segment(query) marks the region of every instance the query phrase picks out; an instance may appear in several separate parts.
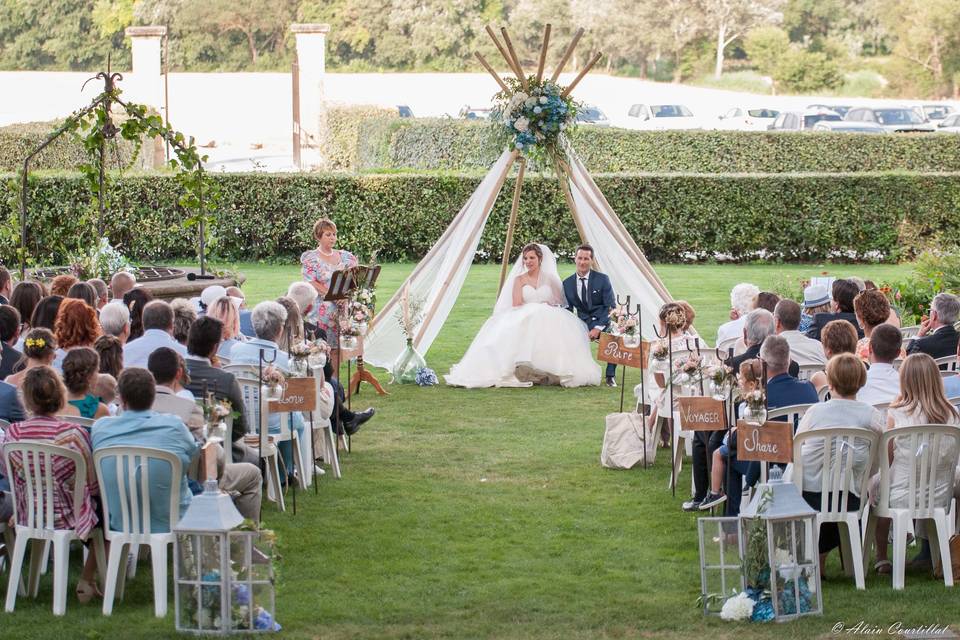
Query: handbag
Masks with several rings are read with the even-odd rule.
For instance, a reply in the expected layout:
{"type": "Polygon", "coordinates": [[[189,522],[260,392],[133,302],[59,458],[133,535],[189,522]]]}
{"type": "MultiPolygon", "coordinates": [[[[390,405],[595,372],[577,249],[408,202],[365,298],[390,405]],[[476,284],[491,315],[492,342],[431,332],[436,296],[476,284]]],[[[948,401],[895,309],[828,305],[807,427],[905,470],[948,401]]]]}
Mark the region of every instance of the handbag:
{"type": "Polygon", "coordinates": [[[647,428],[645,419],[639,412],[610,413],[606,417],[606,426],[600,458],[601,465],[606,468],[617,469],[630,469],[646,460],[646,464],[653,464],[657,450],[657,441],[652,428],[647,428]]]}

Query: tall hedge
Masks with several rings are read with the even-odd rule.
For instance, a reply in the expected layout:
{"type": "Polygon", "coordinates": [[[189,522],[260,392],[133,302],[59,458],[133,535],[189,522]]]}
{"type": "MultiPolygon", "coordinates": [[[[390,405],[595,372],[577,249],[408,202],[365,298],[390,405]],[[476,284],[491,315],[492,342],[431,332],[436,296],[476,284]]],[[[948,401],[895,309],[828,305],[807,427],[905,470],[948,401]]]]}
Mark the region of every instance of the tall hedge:
{"type": "MultiPolygon", "coordinates": [[[[361,143],[368,136],[378,131],[376,127],[397,114],[395,110],[374,106],[350,106],[324,105],[319,120],[320,142],[326,168],[336,170],[348,169],[353,170],[360,166],[361,143]],[[361,135],[361,125],[366,125],[369,130],[361,135]]],[[[375,152],[364,154],[369,158],[377,157],[375,152]]],[[[378,135],[376,139],[385,139],[389,140],[389,136],[378,135]]]]}
{"type": "MultiPolygon", "coordinates": [[[[809,132],[800,133],[713,131],[639,131],[581,126],[570,134],[572,145],[592,172],[771,173],[812,173],[902,171],[938,172],[943,171],[960,171],[960,136],[942,134],[882,135],[809,132]]],[[[373,119],[345,109],[338,116],[353,123],[358,132],[356,164],[344,163],[339,168],[363,171],[386,169],[440,170],[486,170],[503,149],[495,128],[488,123],[449,119],[395,119],[387,127],[380,118],[373,119]]]]}
{"type": "MultiPolygon", "coordinates": [[[[21,169],[25,157],[41,144],[58,127],[62,125],[62,121],[52,121],[17,124],[0,127],[0,171],[17,171],[21,169]]],[[[47,169],[51,170],[76,169],[81,165],[89,162],[82,143],[70,134],[65,134],[46,148],[31,161],[31,170],[47,169]]],[[[132,156],[134,146],[131,142],[118,137],[115,145],[111,144],[109,148],[111,160],[119,160],[120,166],[126,166],[132,156]]],[[[149,153],[144,149],[140,156],[144,162],[149,161],[149,153]]]]}
{"type": "MultiPolygon", "coordinates": [[[[960,174],[857,174],[835,175],[597,175],[596,181],[635,239],[652,260],[675,261],[721,256],[737,259],[817,260],[831,257],[897,260],[928,244],[956,246],[960,232],[960,174]]],[[[480,177],[456,175],[214,174],[222,191],[222,208],[214,232],[218,240],[213,252],[225,260],[292,259],[311,246],[310,227],[319,215],[329,215],[339,224],[341,244],[365,255],[378,248],[383,260],[417,260],[426,252],[477,186],[480,177]]],[[[138,260],[168,260],[195,254],[195,230],[180,227],[185,215],[177,206],[178,188],[174,178],[163,176],[117,177],[107,235],[138,260]]],[[[78,213],[88,206],[88,195],[78,175],[38,176],[32,187],[29,227],[30,254],[48,262],[63,258],[51,254],[66,241],[81,243],[93,241],[88,230],[76,228],[78,213]]],[[[573,250],[579,238],[555,178],[529,175],[523,188],[515,247],[532,240],[544,241],[562,254],[573,250]]],[[[480,244],[481,257],[498,260],[503,242],[513,180],[506,182],[480,244]]],[[[10,232],[16,229],[16,199],[5,193],[0,198],[0,218],[10,232]]],[[[0,234],[0,258],[12,263],[17,233],[0,234]]],[[[8,190],[7,181],[0,175],[0,188],[8,190]]]]}

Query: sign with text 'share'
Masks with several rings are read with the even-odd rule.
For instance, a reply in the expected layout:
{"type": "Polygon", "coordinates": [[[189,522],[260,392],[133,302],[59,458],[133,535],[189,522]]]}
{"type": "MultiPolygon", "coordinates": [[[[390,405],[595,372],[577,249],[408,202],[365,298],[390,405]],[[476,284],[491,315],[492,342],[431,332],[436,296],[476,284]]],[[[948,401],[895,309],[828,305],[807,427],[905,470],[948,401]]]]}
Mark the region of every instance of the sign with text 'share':
{"type": "Polygon", "coordinates": [[[737,455],[739,460],[750,461],[788,463],[793,461],[793,426],[790,422],[769,421],[761,425],[747,423],[743,421],[737,421],[737,455]]]}

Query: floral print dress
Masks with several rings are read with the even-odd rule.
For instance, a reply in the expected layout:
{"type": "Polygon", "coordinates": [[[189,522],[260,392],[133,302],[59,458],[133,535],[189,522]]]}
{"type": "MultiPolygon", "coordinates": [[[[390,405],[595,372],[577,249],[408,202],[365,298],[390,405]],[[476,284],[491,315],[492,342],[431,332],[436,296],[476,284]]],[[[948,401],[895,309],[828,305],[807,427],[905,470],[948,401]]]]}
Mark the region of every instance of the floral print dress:
{"type": "MultiPolygon", "coordinates": [[[[339,255],[339,263],[331,264],[323,260],[317,249],[304,252],[301,256],[302,272],[304,280],[308,282],[317,282],[325,287],[329,287],[333,272],[354,267],[358,264],[357,257],[345,250],[335,250],[339,255]]],[[[313,307],[307,315],[307,320],[326,332],[328,344],[337,345],[339,330],[337,323],[337,303],[323,301],[323,297],[318,295],[313,307]]]]}

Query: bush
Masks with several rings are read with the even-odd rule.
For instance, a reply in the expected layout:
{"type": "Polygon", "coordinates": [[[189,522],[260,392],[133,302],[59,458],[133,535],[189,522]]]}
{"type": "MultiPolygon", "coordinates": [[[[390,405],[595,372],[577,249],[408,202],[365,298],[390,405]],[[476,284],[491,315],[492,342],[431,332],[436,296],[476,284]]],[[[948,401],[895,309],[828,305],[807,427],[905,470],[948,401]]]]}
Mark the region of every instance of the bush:
{"type": "MultiPolygon", "coordinates": [[[[20,171],[26,156],[42,143],[55,129],[61,125],[63,121],[52,121],[17,124],[0,127],[0,171],[20,171]]],[[[74,169],[88,161],[82,142],[70,134],[65,134],[45,149],[31,161],[31,170],[55,170],[74,169]]],[[[121,166],[125,166],[129,161],[134,150],[132,143],[118,138],[115,151],[109,148],[111,158],[119,160],[121,166]]],[[[148,155],[144,148],[142,155],[145,160],[148,155]]]]}
{"type": "Polygon", "coordinates": [[[396,110],[373,106],[343,106],[327,105],[320,116],[320,146],[323,151],[326,168],[336,170],[348,169],[353,170],[359,166],[360,134],[360,123],[396,116],[396,110]]]}
{"type": "MultiPolygon", "coordinates": [[[[678,261],[710,258],[788,260],[855,259],[894,260],[911,257],[916,246],[939,241],[945,249],[956,245],[960,230],[960,174],[860,174],[832,175],[597,175],[598,185],[642,249],[655,261],[678,261]]],[[[338,223],[342,245],[363,255],[379,249],[382,260],[416,261],[423,256],[476,188],[481,178],[461,175],[214,174],[222,195],[221,212],[212,232],[217,239],[212,252],[222,260],[294,259],[314,244],[309,234],[314,218],[328,214],[338,223]]],[[[116,178],[106,236],[132,259],[148,261],[194,258],[196,229],[182,229],[185,213],[176,206],[179,189],[173,176],[128,176],[116,178]]],[[[77,221],[89,202],[89,194],[79,175],[37,176],[31,187],[28,247],[33,259],[49,264],[62,260],[51,247],[62,247],[65,238],[87,246],[98,239],[77,221]]],[[[524,186],[515,246],[534,240],[549,244],[562,255],[569,255],[580,241],[556,179],[530,174],[524,186]]],[[[478,249],[496,261],[502,250],[513,185],[508,179],[495,206],[478,249]]],[[[0,196],[0,219],[12,233],[0,235],[0,255],[11,264],[18,241],[16,200],[7,193],[0,196]]]]}
{"type": "Polygon", "coordinates": [[[815,52],[799,49],[791,49],[782,57],[774,70],[774,78],[782,90],[797,93],[812,93],[826,89],[830,90],[835,89],[842,85],[843,79],[839,66],[823,52],[815,52]]]}

